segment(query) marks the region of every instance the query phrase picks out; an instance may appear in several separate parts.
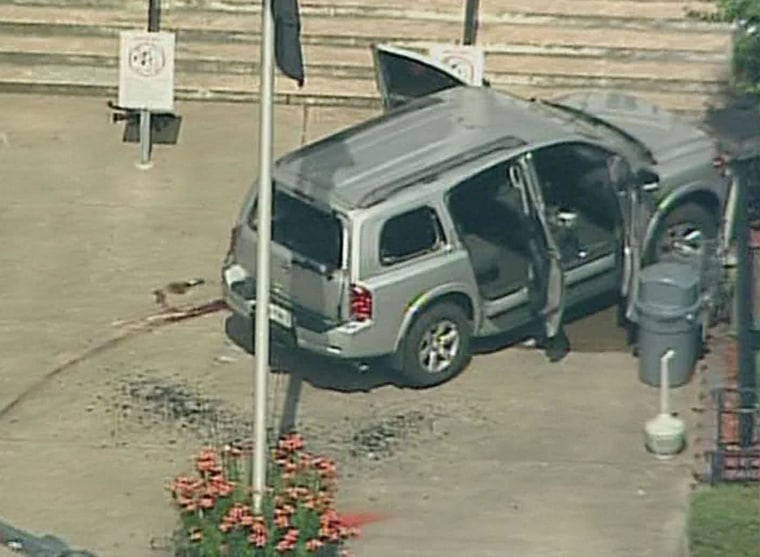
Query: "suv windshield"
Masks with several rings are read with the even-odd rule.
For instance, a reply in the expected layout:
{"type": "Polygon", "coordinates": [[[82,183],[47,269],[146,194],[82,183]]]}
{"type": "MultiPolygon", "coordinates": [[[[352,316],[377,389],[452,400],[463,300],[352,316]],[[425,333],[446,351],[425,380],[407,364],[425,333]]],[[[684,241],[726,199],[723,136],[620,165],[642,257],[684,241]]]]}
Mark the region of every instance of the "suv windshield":
{"type": "MultiPolygon", "coordinates": [[[[297,198],[275,189],[272,219],[272,241],[286,247],[294,253],[324,267],[324,271],[328,272],[342,267],[343,235],[342,223],[336,215],[321,210],[297,198]]],[[[247,220],[252,228],[256,230],[257,212],[257,202],[255,202],[247,220]]]]}

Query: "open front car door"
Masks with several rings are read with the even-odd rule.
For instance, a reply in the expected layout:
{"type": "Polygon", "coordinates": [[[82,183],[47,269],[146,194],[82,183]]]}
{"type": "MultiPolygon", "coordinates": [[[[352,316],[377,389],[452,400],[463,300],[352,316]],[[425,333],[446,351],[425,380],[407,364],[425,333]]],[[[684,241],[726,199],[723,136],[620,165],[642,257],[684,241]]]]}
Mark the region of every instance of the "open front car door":
{"type": "Polygon", "coordinates": [[[387,45],[374,45],[372,48],[377,84],[385,110],[391,110],[418,98],[447,89],[468,85],[453,70],[423,55],[407,50],[387,45]]]}
{"type": "Polygon", "coordinates": [[[534,284],[538,285],[542,301],[540,313],[543,320],[545,337],[552,340],[560,330],[564,314],[565,292],[565,283],[560,252],[557,246],[546,217],[544,200],[541,191],[529,160],[530,155],[526,155],[519,160],[519,166],[514,167],[510,177],[513,182],[526,191],[529,205],[528,210],[530,217],[536,221],[536,230],[543,241],[542,248],[544,264],[538,269],[532,269],[542,276],[534,276],[534,284]]]}

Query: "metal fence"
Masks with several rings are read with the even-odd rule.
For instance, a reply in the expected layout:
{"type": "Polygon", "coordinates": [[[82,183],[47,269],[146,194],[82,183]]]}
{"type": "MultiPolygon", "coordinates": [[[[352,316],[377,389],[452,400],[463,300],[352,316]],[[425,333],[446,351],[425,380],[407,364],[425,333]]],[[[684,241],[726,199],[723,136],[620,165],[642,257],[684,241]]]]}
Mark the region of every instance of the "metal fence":
{"type": "Polygon", "coordinates": [[[713,484],[724,482],[760,482],[760,405],[750,408],[742,407],[743,390],[736,388],[718,388],[711,391],[710,410],[710,418],[715,420],[710,447],[703,454],[705,464],[703,481],[713,484]],[[749,439],[742,440],[747,434],[751,435],[749,439]]]}
{"type": "Polygon", "coordinates": [[[758,234],[754,229],[760,227],[760,106],[756,99],[744,98],[733,106],[707,114],[707,123],[730,157],[729,167],[733,180],[731,207],[726,247],[735,267],[732,278],[734,303],[733,320],[736,337],[736,359],[727,363],[727,374],[710,392],[705,425],[710,429],[708,445],[703,454],[706,466],[703,480],[713,483],[722,482],[760,482],[760,412],[757,362],[760,345],[760,322],[758,292],[754,285],[760,278],[760,250],[755,245],[758,234]]]}

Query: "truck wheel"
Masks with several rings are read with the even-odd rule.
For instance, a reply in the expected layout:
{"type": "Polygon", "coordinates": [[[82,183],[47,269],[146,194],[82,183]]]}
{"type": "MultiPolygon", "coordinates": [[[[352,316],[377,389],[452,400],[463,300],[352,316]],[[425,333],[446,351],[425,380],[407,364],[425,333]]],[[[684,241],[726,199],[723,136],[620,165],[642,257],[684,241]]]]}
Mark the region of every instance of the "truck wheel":
{"type": "Polygon", "coordinates": [[[471,359],[470,347],[472,331],[472,325],[465,312],[460,306],[450,303],[440,303],[426,310],[411,326],[402,347],[402,365],[401,374],[409,386],[420,388],[436,386],[453,378],[465,368],[471,359]]]}

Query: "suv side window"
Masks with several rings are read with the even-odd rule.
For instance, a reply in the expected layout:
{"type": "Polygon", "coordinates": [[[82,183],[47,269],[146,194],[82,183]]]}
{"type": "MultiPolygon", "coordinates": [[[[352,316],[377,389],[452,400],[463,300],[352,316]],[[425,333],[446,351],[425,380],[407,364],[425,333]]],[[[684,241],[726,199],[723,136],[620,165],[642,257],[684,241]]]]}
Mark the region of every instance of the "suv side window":
{"type": "Polygon", "coordinates": [[[387,220],[382,229],[380,237],[380,256],[381,264],[385,266],[401,262],[436,250],[442,245],[444,238],[441,224],[434,209],[430,207],[422,207],[396,216],[387,220]]]}

